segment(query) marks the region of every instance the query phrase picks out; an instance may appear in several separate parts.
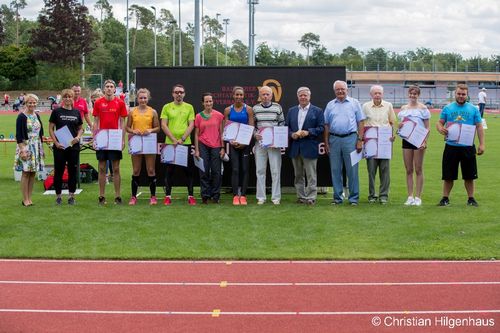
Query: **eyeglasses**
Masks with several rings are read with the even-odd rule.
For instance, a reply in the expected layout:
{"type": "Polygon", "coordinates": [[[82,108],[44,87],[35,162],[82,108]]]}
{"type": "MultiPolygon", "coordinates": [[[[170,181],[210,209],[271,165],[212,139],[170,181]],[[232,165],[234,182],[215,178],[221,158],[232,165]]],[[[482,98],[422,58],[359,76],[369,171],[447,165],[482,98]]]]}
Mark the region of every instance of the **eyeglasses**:
{"type": "Polygon", "coordinates": [[[186,92],[182,91],[174,91],[174,94],[183,94],[186,92]]]}

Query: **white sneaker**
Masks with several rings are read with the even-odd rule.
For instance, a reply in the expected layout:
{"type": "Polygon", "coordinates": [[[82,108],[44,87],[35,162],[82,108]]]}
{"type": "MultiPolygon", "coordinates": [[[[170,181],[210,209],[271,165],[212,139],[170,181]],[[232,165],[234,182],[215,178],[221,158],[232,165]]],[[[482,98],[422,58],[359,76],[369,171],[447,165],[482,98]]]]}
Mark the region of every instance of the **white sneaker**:
{"type": "Polygon", "coordinates": [[[404,204],[404,205],[408,206],[410,205],[414,205],[414,203],[415,199],[411,196],[409,196],[404,204]]]}
{"type": "Polygon", "coordinates": [[[271,202],[275,205],[280,205],[280,199],[271,200],[273,201],[271,202]]]}
{"type": "Polygon", "coordinates": [[[422,200],[418,197],[416,197],[415,196],[414,201],[412,205],[419,206],[423,205],[422,204],[422,200]]]}
{"type": "Polygon", "coordinates": [[[259,205],[263,205],[265,202],[265,200],[263,199],[258,199],[257,204],[259,205]]]}

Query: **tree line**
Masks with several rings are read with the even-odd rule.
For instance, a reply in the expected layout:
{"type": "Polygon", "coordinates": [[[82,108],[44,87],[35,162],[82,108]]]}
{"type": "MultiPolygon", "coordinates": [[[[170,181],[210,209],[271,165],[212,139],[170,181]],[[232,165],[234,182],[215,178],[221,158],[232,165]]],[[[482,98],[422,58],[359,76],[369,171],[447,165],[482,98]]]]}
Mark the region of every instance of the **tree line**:
{"type": "MultiPolygon", "coordinates": [[[[87,81],[90,85],[98,86],[102,77],[126,81],[126,21],[114,17],[112,7],[107,0],[98,0],[94,6],[99,14],[95,17],[89,14],[89,9],[76,0],[45,0],[37,19],[32,21],[22,17],[22,11],[27,5],[26,0],[13,0],[8,4],[0,5],[0,90],[19,89],[60,89],[81,80],[81,64],[84,58],[87,81]]],[[[401,53],[392,52],[383,48],[373,48],[365,52],[348,45],[339,53],[330,53],[321,42],[319,35],[307,32],[297,42],[304,50],[306,55],[293,51],[273,47],[264,42],[256,47],[256,65],[261,66],[314,66],[341,65],[353,71],[499,71],[500,55],[488,57],[477,56],[466,58],[456,52],[435,53],[429,48],[421,47],[401,53]]],[[[154,34],[157,39],[157,66],[179,66],[179,33],[182,40],[182,65],[193,66],[194,26],[190,23],[181,29],[172,13],[167,9],[159,9],[156,16],[153,8],[134,4],[129,7],[130,68],[154,65],[154,34]]],[[[218,66],[226,63],[230,66],[245,66],[248,62],[248,46],[240,40],[233,40],[225,51],[224,28],[217,18],[204,16],[202,20],[203,42],[201,53],[202,66],[218,66]]],[[[133,82],[133,70],[129,79],[133,82]]]]}

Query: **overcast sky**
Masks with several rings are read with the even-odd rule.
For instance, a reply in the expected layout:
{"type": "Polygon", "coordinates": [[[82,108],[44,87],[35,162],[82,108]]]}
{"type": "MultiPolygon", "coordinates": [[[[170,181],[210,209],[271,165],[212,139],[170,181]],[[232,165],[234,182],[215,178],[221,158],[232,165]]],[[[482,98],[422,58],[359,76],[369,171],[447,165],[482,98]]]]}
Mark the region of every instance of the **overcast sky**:
{"type": "MultiPolygon", "coordinates": [[[[320,35],[320,43],[325,46],[330,53],[338,53],[350,45],[365,52],[372,48],[382,47],[387,50],[399,53],[419,47],[426,47],[438,52],[457,52],[468,58],[479,54],[484,57],[500,53],[500,0],[422,0],[418,1],[398,0],[361,0],[345,1],[323,0],[260,0],[256,6],[255,21],[256,45],[266,41],[270,47],[292,50],[305,54],[305,49],[301,48],[297,42],[307,31],[320,35]]],[[[248,46],[248,0],[199,0],[204,4],[204,14],[213,17],[220,12],[220,22],[224,18],[229,18],[228,33],[228,43],[235,39],[240,39],[248,46]]],[[[129,0],[129,5],[153,6],[170,10],[177,20],[179,13],[179,0],[129,0]]],[[[194,21],[194,0],[181,0],[181,14],[182,28],[185,29],[187,23],[194,21]]],[[[33,19],[37,17],[39,8],[43,7],[43,0],[27,0],[28,5],[20,14],[33,19]]],[[[109,0],[114,10],[114,16],[118,19],[123,19],[126,15],[126,0],[109,0]]],[[[94,9],[95,0],[84,0],[91,13],[98,18],[98,14],[94,9]]]]}

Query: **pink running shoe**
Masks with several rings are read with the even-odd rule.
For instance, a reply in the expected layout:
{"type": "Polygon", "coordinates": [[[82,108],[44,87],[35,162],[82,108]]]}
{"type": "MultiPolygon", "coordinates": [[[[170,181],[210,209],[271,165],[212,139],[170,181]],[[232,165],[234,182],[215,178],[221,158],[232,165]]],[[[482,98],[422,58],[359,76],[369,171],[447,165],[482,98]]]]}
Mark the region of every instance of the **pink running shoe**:
{"type": "Polygon", "coordinates": [[[164,200],[164,205],[167,205],[165,206],[171,205],[171,198],[170,196],[166,196],[164,200]]]}
{"type": "Polygon", "coordinates": [[[156,196],[152,196],[150,199],[150,205],[157,205],[157,200],[156,196]]]}
{"type": "Polygon", "coordinates": [[[246,196],[242,196],[238,199],[240,199],[240,204],[243,205],[247,205],[247,200],[246,196]]]}
{"type": "Polygon", "coordinates": [[[188,204],[192,206],[196,205],[196,200],[194,196],[188,196],[188,204]]]}
{"type": "Polygon", "coordinates": [[[129,201],[129,205],[136,205],[137,201],[137,198],[134,196],[132,196],[129,201]]]}

